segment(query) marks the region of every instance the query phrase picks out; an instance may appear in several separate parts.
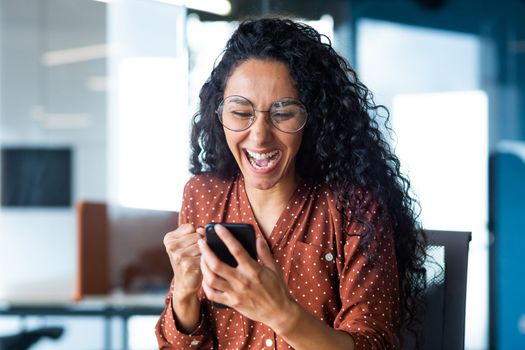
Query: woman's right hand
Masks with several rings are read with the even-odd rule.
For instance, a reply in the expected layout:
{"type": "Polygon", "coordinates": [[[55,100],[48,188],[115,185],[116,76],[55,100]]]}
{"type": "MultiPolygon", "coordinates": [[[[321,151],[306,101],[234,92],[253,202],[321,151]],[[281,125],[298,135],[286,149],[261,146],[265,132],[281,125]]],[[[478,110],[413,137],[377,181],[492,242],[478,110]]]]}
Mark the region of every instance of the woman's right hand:
{"type": "Polygon", "coordinates": [[[177,229],[166,234],[163,241],[170,260],[172,269],[174,273],[173,290],[173,294],[179,299],[185,299],[196,295],[201,286],[202,278],[202,274],[200,268],[200,260],[201,254],[198,247],[197,242],[201,237],[204,237],[204,227],[195,228],[192,224],[182,224],[177,229]]]}

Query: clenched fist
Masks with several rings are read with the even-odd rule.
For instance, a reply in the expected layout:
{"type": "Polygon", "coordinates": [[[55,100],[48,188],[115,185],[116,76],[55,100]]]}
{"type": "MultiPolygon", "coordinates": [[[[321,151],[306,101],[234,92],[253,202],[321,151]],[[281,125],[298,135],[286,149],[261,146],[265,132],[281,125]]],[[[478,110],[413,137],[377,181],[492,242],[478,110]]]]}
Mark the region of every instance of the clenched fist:
{"type": "Polygon", "coordinates": [[[178,298],[182,298],[197,294],[202,282],[202,274],[200,268],[200,258],[201,254],[198,247],[197,242],[200,238],[204,236],[204,227],[195,228],[192,224],[183,224],[173,231],[166,234],[164,238],[164,244],[169,257],[174,274],[174,293],[178,298]]]}

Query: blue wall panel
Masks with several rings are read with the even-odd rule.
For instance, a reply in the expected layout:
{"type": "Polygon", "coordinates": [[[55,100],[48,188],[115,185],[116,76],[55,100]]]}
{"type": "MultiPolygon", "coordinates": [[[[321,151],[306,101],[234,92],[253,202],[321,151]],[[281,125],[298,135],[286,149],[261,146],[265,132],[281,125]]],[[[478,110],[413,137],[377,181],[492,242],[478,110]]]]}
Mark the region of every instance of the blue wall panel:
{"type": "Polygon", "coordinates": [[[508,153],[497,154],[495,161],[495,220],[493,268],[494,272],[493,289],[495,301],[494,309],[495,313],[494,318],[495,348],[503,350],[525,349],[525,325],[519,323],[525,321],[525,164],[524,159],[514,154],[508,153]]]}

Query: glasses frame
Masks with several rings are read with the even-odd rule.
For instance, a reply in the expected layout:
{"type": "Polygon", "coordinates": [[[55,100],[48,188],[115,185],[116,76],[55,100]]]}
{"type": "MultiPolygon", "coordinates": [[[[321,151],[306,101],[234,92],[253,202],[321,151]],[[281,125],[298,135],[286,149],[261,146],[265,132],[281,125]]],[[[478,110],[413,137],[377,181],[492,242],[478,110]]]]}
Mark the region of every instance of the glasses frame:
{"type": "Polygon", "coordinates": [[[271,105],[269,110],[257,110],[251,101],[245,97],[238,95],[230,95],[221,100],[215,112],[221,124],[227,129],[234,132],[241,132],[246,130],[250,128],[255,122],[258,117],[255,112],[269,113],[274,105],[280,102],[285,101],[292,101],[302,108],[305,113],[305,119],[303,123],[297,130],[293,131],[285,131],[280,129],[273,120],[269,114],[270,121],[273,127],[274,127],[281,132],[289,134],[293,134],[298,132],[304,128],[308,120],[308,112],[305,105],[299,100],[294,98],[286,97],[273,102],[271,105]],[[253,112],[250,122],[247,127],[238,130],[230,128],[223,123],[223,120],[221,110],[225,101],[232,97],[238,97],[245,100],[249,103],[252,108],[253,112]]]}

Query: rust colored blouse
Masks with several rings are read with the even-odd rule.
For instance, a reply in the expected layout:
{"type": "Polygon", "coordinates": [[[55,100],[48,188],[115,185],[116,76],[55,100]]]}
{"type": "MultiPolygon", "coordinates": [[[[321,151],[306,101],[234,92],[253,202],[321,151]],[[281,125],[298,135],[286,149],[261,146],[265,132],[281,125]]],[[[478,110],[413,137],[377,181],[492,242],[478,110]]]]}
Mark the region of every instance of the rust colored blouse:
{"type": "MultiPolygon", "coordinates": [[[[317,319],[338,330],[346,332],[352,336],[357,349],[395,349],[397,345],[395,330],[398,320],[398,280],[392,229],[377,225],[378,212],[372,204],[367,212],[376,231],[367,249],[374,252],[379,262],[371,266],[359,245],[362,226],[349,216],[347,225],[342,225],[342,216],[335,206],[335,196],[328,186],[301,182],[281,215],[267,240],[275,260],[282,270],[282,275],[291,294],[299,304],[317,319]]],[[[172,285],[165,301],[165,309],[161,315],[155,329],[160,349],[292,349],[285,341],[266,325],[250,320],[232,309],[214,308],[201,291],[201,323],[192,334],[186,334],[177,330],[171,305],[172,285]]],[[[207,174],[191,177],[185,187],[180,223],[191,223],[196,226],[203,226],[211,222],[226,222],[249,223],[254,226],[258,235],[263,235],[255,219],[246,193],[242,176],[227,182],[207,174]]]]}

